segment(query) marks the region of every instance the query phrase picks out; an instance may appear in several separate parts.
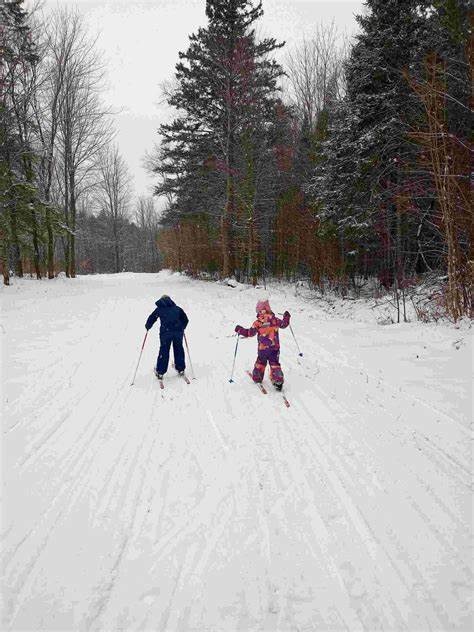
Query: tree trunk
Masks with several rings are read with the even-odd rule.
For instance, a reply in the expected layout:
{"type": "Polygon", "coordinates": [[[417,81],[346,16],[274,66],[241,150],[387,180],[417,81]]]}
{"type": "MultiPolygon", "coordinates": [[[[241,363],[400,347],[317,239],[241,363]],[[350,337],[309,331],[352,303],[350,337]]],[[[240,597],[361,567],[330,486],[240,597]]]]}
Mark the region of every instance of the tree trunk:
{"type": "Polygon", "coordinates": [[[54,240],[52,227],[51,222],[51,213],[49,207],[46,210],[46,218],[47,240],[47,269],[48,279],[54,278],[54,240]]]}
{"type": "MultiPolygon", "coordinates": [[[[400,322],[400,294],[403,283],[402,258],[401,251],[402,246],[401,241],[402,238],[401,211],[398,200],[396,201],[395,208],[396,235],[395,244],[395,254],[394,269],[395,289],[397,297],[397,322],[400,322]]],[[[397,175],[397,184],[398,182],[398,173],[397,175]]],[[[406,323],[406,318],[403,319],[406,323]]]]}
{"type": "Polygon", "coordinates": [[[52,156],[49,156],[48,163],[48,169],[45,195],[46,207],[46,219],[47,241],[47,269],[48,279],[54,278],[54,235],[52,226],[51,213],[49,206],[51,197],[52,169],[52,156]]]}
{"type": "Polygon", "coordinates": [[[120,264],[119,249],[119,245],[117,225],[117,220],[114,220],[113,228],[114,242],[114,255],[115,271],[116,273],[120,272],[120,264]]]}
{"type": "MultiPolygon", "coordinates": [[[[227,196],[224,214],[221,223],[222,245],[222,256],[223,254],[222,271],[224,277],[229,277],[232,272],[231,236],[230,225],[231,227],[231,219],[234,214],[234,186],[233,177],[230,173],[227,175],[226,198],[227,196]]],[[[231,169],[230,164],[227,169],[231,169]]]]}
{"type": "Polygon", "coordinates": [[[72,168],[69,175],[70,177],[70,226],[71,230],[70,237],[70,251],[69,255],[70,259],[70,274],[71,278],[76,278],[76,268],[75,245],[76,214],[76,207],[75,184],[75,176],[74,171],[72,168]]]}
{"type": "Polygon", "coordinates": [[[0,263],[2,268],[3,282],[4,285],[10,285],[9,262],[9,256],[8,258],[9,248],[10,244],[3,231],[0,231],[0,245],[1,243],[0,252],[0,263]]]}
{"type": "Polygon", "coordinates": [[[223,277],[229,277],[232,273],[232,248],[231,223],[234,215],[235,205],[234,172],[234,163],[235,143],[233,125],[234,127],[234,101],[232,74],[232,61],[235,46],[233,34],[232,34],[228,51],[229,75],[227,82],[227,128],[226,149],[227,167],[226,190],[226,202],[223,216],[221,224],[222,238],[222,254],[223,256],[222,267],[223,277]]]}
{"type": "MultiPolygon", "coordinates": [[[[36,277],[38,279],[42,278],[40,267],[40,255],[38,233],[38,227],[36,215],[34,208],[34,199],[30,199],[31,209],[31,223],[33,246],[33,260],[36,277]]],[[[26,180],[30,185],[33,185],[33,169],[32,162],[30,157],[25,157],[23,160],[23,167],[26,180]]]]}
{"type": "Polygon", "coordinates": [[[35,272],[37,279],[41,279],[42,278],[40,266],[40,255],[39,248],[38,231],[36,214],[33,208],[31,212],[32,229],[33,247],[33,256],[35,272]]]}
{"type": "MultiPolygon", "coordinates": [[[[64,176],[64,214],[66,227],[69,229],[70,228],[69,221],[69,189],[68,166],[67,149],[65,153],[64,176]]],[[[70,277],[70,244],[69,231],[66,235],[64,242],[65,268],[66,277],[70,277]]]]}
{"type": "Polygon", "coordinates": [[[23,277],[23,267],[21,257],[21,251],[19,243],[17,231],[17,227],[16,212],[12,209],[10,209],[10,224],[12,240],[14,263],[15,274],[19,277],[23,277]]]}
{"type": "Polygon", "coordinates": [[[248,222],[248,258],[247,262],[248,266],[247,269],[247,273],[248,281],[252,280],[253,285],[257,284],[253,282],[254,276],[254,266],[253,257],[254,253],[253,236],[253,221],[251,217],[248,222]]]}
{"type": "Polygon", "coordinates": [[[453,149],[446,130],[447,122],[445,66],[434,54],[428,62],[429,83],[428,88],[424,96],[425,106],[428,116],[430,157],[439,205],[442,213],[443,225],[447,250],[447,274],[448,278],[446,302],[447,310],[455,322],[461,317],[465,310],[464,298],[465,290],[463,275],[464,271],[458,234],[457,217],[455,171],[453,174],[454,163],[452,159],[453,149]]]}

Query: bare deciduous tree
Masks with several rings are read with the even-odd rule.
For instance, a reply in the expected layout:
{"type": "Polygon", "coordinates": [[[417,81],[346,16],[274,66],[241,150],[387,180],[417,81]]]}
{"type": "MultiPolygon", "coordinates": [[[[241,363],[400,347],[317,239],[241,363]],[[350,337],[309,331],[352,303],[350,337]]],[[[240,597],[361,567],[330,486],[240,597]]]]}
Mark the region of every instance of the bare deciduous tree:
{"type": "Polygon", "coordinates": [[[110,141],[113,134],[110,113],[101,103],[101,94],[104,88],[104,73],[97,49],[95,39],[89,37],[83,19],[78,12],[68,9],[60,9],[54,13],[50,21],[50,35],[48,40],[55,76],[50,86],[50,102],[51,125],[55,128],[50,130],[49,139],[54,132],[54,140],[56,147],[55,173],[57,177],[67,233],[64,243],[66,274],[72,277],[76,275],[75,250],[75,229],[78,199],[82,191],[90,185],[90,179],[96,170],[98,156],[104,146],[110,141]]]}
{"type": "Polygon", "coordinates": [[[342,96],[344,87],[343,72],[343,64],[347,43],[342,41],[334,23],[328,26],[319,25],[311,38],[305,39],[291,52],[287,56],[286,60],[288,89],[289,96],[298,113],[300,120],[306,120],[311,129],[315,128],[319,114],[342,96]]]}
{"type": "Polygon", "coordinates": [[[115,272],[119,272],[121,268],[121,227],[129,214],[132,192],[132,181],[126,164],[116,146],[110,146],[100,154],[99,169],[100,179],[97,186],[97,199],[100,212],[104,213],[109,221],[114,248],[115,272]]]}
{"type": "Polygon", "coordinates": [[[51,208],[54,172],[57,159],[57,146],[59,131],[60,118],[66,94],[65,85],[67,70],[72,62],[79,24],[77,18],[63,10],[57,10],[50,15],[41,17],[38,25],[42,27],[36,29],[41,35],[39,47],[41,59],[38,71],[38,88],[34,104],[35,121],[38,132],[40,160],[38,167],[38,182],[46,207],[47,251],[47,262],[48,278],[54,278],[54,239],[51,214],[51,208]]]}
{"type": "Polygon", "coordinates": [[[141,269],[151,272],[159,269],[159,254],[157,246],[157,236],[159,228],[159,216],[155,206],[155,200],[151,197],[140,196],[136,203],[134,220],[139,231],[140,247],[139,252],[141,269]]]}
{"type": "MultiPolygon", "coordinates": [[[[472,317],[473,304],[472,299],[472,240],[473,234],[472,211],[472,198],[470,186],[470,148],[467,139],[451,132],[448,119],[447,100],[454,98],[447,90],[446,76],[447,72],[446,64],[437,54],[432,53],[425,60],[426,79],[422,80],[413,80],[407,75],[412,87],[423,103],[426,114],[426,127],[411,134],[418,141],[426,153],[420,161],[428,171],[433,181],[436,193],[436,201],[440,214],[440,223],[444,236],[446,268],[447,269],[446,304],[447,311],[455,322],[464,315],[472,317]]],[[[461,107],[467,110],[467,106],[458,102],[461,107]]]]}

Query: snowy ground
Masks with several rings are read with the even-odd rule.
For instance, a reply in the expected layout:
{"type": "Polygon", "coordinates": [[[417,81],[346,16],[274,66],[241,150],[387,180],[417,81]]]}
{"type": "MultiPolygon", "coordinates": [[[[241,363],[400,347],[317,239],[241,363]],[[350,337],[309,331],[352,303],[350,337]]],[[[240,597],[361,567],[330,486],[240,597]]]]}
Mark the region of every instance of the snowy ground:
{"type": "Polygon", "coordinates": [[[268,293],[276,312],[288,308],[305,357],[299,359],[289,330],[282,332],[282,361],[291,408],[286,409],[278,392],[262,395],[243,372],[253,364],[256,339],[240,341],[235,384],[228,384],[235,341],[231,335],[236,322],[247,327],[253,320],[255,302],[265,291],[194,281],[164,272],[157,275],[107,275],[37,282],[24,280],[2,290],[3,482],[2,551],[3,630],[303,631],[344,630],[438,631],[471,630],[472,567],[470,546],[472,470],[471,449],[470,330],[451,326],[410,324],[386,326],[328,315],[317,303],[294,297],[291,288],[272,288],[268,293]],[[189,386],[170,372],[163,392],[152,373],[158,342],[158,327],[150,332],[134,387],[129,387],[144,332],[144,322],[162,292],[170,294],[190,315],[188,336],[196,378],[189,386]]]}

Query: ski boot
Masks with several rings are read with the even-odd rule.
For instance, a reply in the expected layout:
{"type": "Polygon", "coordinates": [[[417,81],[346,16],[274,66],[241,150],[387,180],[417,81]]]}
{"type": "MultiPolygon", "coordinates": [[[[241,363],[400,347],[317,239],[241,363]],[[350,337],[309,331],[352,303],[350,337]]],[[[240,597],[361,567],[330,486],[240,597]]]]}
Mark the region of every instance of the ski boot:
{"type": "Polygon", "coordinates": [[[155,376],[160,380],[164,379],[163,378],[163,374],[159,373],[158,372],[155,368],[154,370],[155,376]]]}
{"type": "Polygon", "coordinates": [[[277,382],[273,383],[274,386],[277,391],[281,391],[283,386],[283,383],[275,383],[277,382]]]}

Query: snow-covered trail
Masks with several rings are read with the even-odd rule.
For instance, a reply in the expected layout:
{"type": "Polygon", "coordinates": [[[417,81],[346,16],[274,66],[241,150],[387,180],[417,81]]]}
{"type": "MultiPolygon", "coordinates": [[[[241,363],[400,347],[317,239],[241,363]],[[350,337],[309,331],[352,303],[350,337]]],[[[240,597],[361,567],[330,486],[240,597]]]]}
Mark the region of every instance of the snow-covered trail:
{"type": "Polygon", "coordinates": [[[3,621],[4,630],[164,630],[229,631],[344,630],[443,631],[471,629],[472,572],[470,543],[472,474],[469,379],[470,359],[469,333],[446,327],[411,325],[384,327],[327,317],[318,307],[292,295],[284,286],[268,292],[275,311],[288,309],[305,358],[299,359],[288,329],[281,333],[283,366],[291,408],[285,408],[278,392],[262,395],[243,372],[254,363],[256,339],[240,342],[234,385],[228,382],[235,342],[231,335],[235,324],[250,325],[256,299],[266,292],[200,282],[165,272],[155,275],[107,275],[49,282],[24,281],[2,291],[3,479],[2,547],[3,621]],[[152,372],[158,345],[158,327],[151,329],[134,386],[129,387],[144,334],[144,322],[162,293],[170,294],[191,318],[187,332],[196,378],[189,385],[169,372],[162,392],[152,372]]]}

